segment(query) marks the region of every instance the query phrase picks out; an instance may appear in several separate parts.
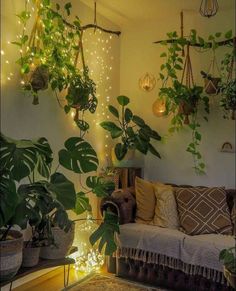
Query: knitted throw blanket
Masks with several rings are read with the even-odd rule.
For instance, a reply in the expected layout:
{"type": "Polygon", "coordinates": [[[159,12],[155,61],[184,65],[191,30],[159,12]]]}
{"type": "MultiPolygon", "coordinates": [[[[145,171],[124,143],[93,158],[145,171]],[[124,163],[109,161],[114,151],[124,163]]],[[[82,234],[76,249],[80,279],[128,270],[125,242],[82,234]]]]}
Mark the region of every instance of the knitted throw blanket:
{"type": "Polygon", "coordinates": [[[120,234],[117,238],[118,249],[117,254],[118,257],[129,258],[142,261],[146,263],[152,263],[169,267],[178,270],[180,270],[189,275],[199,275],[216,282],[224,283],[225,279],[223,273],[223,266],[219,259],[219,254],[222,249],[234,246],[234,240],[233,236],[227,236],[219,234],[209,234],[194,236],[190,236],[174,229],[163,228],[156,226],[134,223],[120,225],[120,234]]]}

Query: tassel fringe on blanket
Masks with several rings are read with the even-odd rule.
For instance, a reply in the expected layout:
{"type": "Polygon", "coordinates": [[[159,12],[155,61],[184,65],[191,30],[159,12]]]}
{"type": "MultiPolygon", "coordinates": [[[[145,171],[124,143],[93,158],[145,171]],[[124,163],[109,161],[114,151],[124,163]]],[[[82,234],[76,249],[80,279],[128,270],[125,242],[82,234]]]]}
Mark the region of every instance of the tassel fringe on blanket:
{"type": "Polygon", "coordinates": [[[169,257],[165,255],[137,249],[121,247],[123,248],[118,248],[116,256],[119,258],[124,258],[128,259],[128,258],[141,261],[147,263],[165,266],[173,269],[182,271],[189,275],[199,275],[211,280],[215,282],[225,284],[225,279],[223,273],[217,270],[211,269],[204,267],[196,265],[192,265],[185,263],[178,259],[169,257]]]}

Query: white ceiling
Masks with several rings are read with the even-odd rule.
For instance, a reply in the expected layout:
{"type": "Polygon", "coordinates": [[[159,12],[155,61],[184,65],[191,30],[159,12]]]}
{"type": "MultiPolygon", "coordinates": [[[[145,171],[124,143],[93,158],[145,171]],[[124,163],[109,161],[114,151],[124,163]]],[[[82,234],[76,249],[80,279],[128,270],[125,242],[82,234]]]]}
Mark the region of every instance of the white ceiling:
{"type": "MultiPolygon", "coordinates": [[[[169,16],[174,15],[178,13],[182,10],[187,11],[194,13],[198,13],[199,7],[202,0],[96,0],[97,4],[97,12],[101,14],[113,22],[121,27],[129,22],[152,21],[156,20],[162,16],[162,14],[167,15],[167,10],[169,16]]],[[[235,0],[218,0],[219,5],[219,9],[223,10],[234,9],[235,4],[235,0]]],[[[81,0],[83,3],[92,8],[94,8],[94,0],[81,0]]]]}

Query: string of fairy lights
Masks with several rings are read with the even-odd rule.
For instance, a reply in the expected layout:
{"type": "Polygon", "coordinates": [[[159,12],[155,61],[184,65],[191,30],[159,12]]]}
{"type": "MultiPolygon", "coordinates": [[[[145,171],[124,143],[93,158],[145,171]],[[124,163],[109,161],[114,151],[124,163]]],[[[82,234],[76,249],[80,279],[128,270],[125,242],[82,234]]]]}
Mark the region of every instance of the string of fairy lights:
{"type": "MultiPolygon", "coordinates": [[[[99,101],[97,109],[94,114],[88,114],[86,117],[91,125],[94,135],[99,137],[100,149],[98,153],[105,156],[98,158],[103,161],[104,166],[110,165],[110,156],[111,146],[109,136],[100,126],[100,122],[111,118],[108,110],[108,106],[112,100],[113,90],[113,68],[115,68],[115,58],[113,54],[115,46],[117,46],[117,37],[103,32],[100,30],[93,31],[88,29],[83,36],[83,45],[86,64],[89,68],[90,76],[96,84],[96,95],[99,101]]],[[[20,39],[28,29],[19,19],[16,25],[16,29],[18,32],[13,39],[5,39],[1,43],[1,85],[10,86],[13,82],[17,87],[18,81],[21,88],[25,82],[16,63],[17,53],[20,57],[24,52],[21,48],[11,43],[20,39]]],[[[87,273],[94,271],[98,271],[104,263],[104,256],[97,251],[96,247],[91,247],[88,238],[93,230],[98,226],[91,219],[86,219],[84,223],[78,226],[78,230],[80,239],[77,243],[79,251],[75,254],[75,270],[87,273]],[[83,240],[83,235],[88,237],[83,240]]],[[[26,1],[29,16],[33,16],[35,12],[35,8],[29,6],[30,0],[26,1]]],[[[73,120],[74,116],[74,112],[70,112],[71,126],[76,126],[73,120]]],[[[59,99],[63,106],[66,104],[65,98],[59,95],[59,99]]],[[[79,69],[82,66],[81,61],[78,62],[79,69]]],[[[23,49],[30,49],[27,46],[23,49]]],[[[32,66],[35,66],[32,61],[32,66]]],[[[32,60],[34,56],[32,53],[32,60]]]]}

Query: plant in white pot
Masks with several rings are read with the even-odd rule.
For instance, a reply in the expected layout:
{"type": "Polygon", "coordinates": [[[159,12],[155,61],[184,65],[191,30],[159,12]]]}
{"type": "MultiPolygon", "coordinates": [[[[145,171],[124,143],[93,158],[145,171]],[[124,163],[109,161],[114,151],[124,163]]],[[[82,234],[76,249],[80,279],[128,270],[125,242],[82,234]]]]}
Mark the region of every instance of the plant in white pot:
{"type": "Polygon", "coordinates": [[[125,96],[118,96],[117,99],[118,102],[121,107],[121,115],[118,109],[111,105],[108,106],[109,111],[111,112],[116,119],[116,123],[109,121],[105,121],[100,124],[104,129],[110,132],[112,139],[119,139],[119,142],[115,145],[114,152],[116,159],[119,161],[123,160],[127,154],[129,159],[133,159],[133,151],[136,150],[145,155],[149,152],[156,156],[160,159],[160,154],[151,143],[152,139],[155,140],[160,141],[161,139],[160,135],[155,131],[148,126],[143,119],[138,116],[133,114],[132,112],[127,106],[130,102],[129,98],[125,96]]]}

